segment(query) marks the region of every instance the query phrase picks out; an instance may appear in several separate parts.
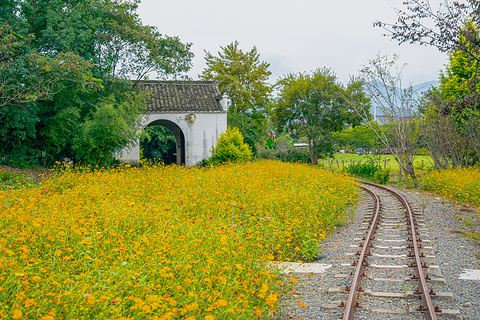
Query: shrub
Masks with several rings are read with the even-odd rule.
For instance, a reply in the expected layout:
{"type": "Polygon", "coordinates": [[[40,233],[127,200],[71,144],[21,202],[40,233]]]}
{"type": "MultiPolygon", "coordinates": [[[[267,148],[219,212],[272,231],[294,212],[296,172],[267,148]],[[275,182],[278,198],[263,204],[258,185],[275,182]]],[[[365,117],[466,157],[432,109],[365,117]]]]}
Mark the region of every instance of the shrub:
{"type": "Polygon", "coordinates": [[[103,103],[97,106],[95,111],[79,127],[79,132],[73,141],[73,149],[76,153],[76,160],[81,162],[86,165],[108,166],[115,162],[114,154],[121,151],[124,147],[134,145],[138,140],[140,133],[139,129],[141,122],[140,104],[126,102],[118,105],[111,97],[103,103]]]}
{"type": "Polygon", "coordinates": [[[374,178],[374,176],[376,172],[381,170],[380,166],[373,162],[365,162],[367,163],[358,164],[354,164],[349,166],[345,168],[345,171],[356,176],[359,176],[369,178],[374,178]]]}
{"type": "Polygon", "coordinates": [[[374,174],[374,178],[375,182],[382,184],[387,184],[390,178],[390,170],[389,168],[387,169],[381,169],[377,170],[374,174]]]}
{"type": "Polygon", "coordinates": [[[212,151],[212,155],[208,162],[210,164],[214,165],[227,162],[245,162],[251,160],[253,156],[253,153],[249,145],[246,144],[243,137],[238,128],[234,127],[235,128],[228,128],[226,132],[222,133],[219,137],[216,147],[212,151]]]}
{"type": "Polygon", "coordinates": [[[1,164],[21,169],[26,169],[40,166],[43,159],[42,152],[29,147],[30,146],[16,146],[16,148],[7,153],[0,155],[0,164],[1,164]]]}

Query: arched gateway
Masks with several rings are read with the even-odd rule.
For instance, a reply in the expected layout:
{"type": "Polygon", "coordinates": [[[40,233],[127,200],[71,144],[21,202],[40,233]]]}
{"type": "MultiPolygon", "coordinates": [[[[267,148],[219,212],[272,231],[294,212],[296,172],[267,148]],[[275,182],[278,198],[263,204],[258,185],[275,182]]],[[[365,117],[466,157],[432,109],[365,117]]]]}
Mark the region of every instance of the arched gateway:
{"type": "MultiPolygon", "coordinates": [[[[149,94],[147,102],[147,116],[143,123],[144,127],[155,125],[160,125],[170,130],[175,137],[177,158],[176,163],[191,166],[199,164],[203,159],[207,159],[211,154],[211,148],[216,145],[218,136],[227,129],[228,95],[220,93],[217,82],[213,81],[145,81],[137,85],[143,91],[149,94]]],[[[139,162],[139,143],[132,148],[123,151],[121,156],[124,162],[132,163],[139,162]]]]}

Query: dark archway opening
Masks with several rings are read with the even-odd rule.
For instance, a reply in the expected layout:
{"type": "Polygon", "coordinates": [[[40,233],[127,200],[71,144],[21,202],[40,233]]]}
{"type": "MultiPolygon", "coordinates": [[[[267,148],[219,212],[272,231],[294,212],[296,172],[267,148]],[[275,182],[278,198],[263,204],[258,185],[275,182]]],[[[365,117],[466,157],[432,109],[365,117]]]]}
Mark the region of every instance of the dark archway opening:
{"type": "Polygon", "coordinates": [[[185,139],[182,130],[173,122],[166,120],[158,120],[151,123],[144,129],[144,133],[140,141],[140,145],[142,156],[152,162],[163,161],[166,165],[171,164],[176,164],[178,165],[185,164],[185,139]]]}

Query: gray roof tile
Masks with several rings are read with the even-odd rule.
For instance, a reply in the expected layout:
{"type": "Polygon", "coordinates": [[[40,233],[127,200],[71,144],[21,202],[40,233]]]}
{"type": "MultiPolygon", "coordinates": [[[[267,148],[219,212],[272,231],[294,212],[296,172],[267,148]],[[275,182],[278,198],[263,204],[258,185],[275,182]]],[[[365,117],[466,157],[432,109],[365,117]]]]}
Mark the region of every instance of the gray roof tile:
{"type": "Polygon", "coordinates": [[[224,111],[219,103],[218,98],[221,94],[216,81],[142,81],[136,85],[142,91],[150,94],[147,100],[147,112],[213,112],[224,111]]]}

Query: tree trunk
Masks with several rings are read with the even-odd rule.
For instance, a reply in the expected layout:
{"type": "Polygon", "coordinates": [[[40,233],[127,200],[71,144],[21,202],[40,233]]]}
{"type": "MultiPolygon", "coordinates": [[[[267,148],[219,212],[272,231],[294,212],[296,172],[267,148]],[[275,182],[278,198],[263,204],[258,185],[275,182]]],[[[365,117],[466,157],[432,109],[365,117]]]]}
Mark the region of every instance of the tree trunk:
{"type": "Polygon", "coordinates": [[[311,138],[309,141],[309,151],[311,159],[311,164],[315,166],[319,165],[318,164],[318,155],[316,151],[314,149],[314,144],[311,138]]]}
{"type": "Polygon", "coordinates": [[[416,188],[418,185],[418,183],[415,172],[415,169],[412,162],[409,160],[407,160],[406,163],[406,172],[407,170],[406,174],[408,174],[412,179],[416,188]]]}

